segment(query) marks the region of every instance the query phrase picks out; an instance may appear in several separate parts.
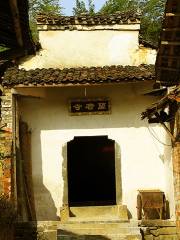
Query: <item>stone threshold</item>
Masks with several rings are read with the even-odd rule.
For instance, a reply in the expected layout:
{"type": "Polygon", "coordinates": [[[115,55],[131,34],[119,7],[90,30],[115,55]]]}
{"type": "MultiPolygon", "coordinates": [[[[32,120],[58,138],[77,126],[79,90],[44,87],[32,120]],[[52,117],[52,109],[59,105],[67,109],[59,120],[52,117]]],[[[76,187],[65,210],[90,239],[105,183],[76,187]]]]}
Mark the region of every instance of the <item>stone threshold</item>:
{"type": "Polygon", "coordinates": [[[156,219],[154,220],[139,220],[138,222],[138,226],[153,227],[176,227],[176,223],[175,220],[169,220],[171,219],[167,220],[156,219]]]}

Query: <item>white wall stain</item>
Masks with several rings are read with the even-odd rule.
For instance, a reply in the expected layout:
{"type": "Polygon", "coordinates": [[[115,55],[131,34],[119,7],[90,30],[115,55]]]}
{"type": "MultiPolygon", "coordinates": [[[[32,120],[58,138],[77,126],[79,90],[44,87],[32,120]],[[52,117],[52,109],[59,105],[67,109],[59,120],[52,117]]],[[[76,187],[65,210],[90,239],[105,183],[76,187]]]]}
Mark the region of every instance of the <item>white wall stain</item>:
{"type": "Polygon", "coordinates": [[[27,59],[23,62],[21,64],[20,68],[24,68],[28,70],[38,68],[61,68],[59,69],[74,67],[84,67],[114,65],[135,65],[137,66],[141,64],[154,64],[155,62],[156,51],[148,48],[140,48],[138,39],[139,35],[139,30],[125,30],[107,30],[85,31],[40,31],[39,36],[42,49],[37,55],[27,59]]]}

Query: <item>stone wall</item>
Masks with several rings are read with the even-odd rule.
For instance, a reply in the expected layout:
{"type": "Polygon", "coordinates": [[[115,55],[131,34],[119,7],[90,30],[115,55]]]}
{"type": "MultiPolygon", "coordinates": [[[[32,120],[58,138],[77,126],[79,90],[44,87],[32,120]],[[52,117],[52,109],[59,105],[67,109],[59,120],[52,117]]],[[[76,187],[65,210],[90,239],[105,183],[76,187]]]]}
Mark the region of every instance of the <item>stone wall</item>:
{"type": "MultiPolygon", "coordinates": [[[[16,224],[15,229],[15,240],[56,240],[57,238],[57,230],[61,228],[58,221],[39,221],[37,222],[20,222],[16,224]]],[[[141,220],[143,221],[139,224],[138,231],[141,232],[141,240],[178,240],[176,225],[174,221],[166,220],[141,220]]],[[[62,236],[60,239],[115,239],[115,236],[111,237],[108,234],[108,238],[102,236],[104,235],[93,235],[89,234],[85,235],[81,233],[80,235],[72,233],[76,228],[74,222],[72,232],[70,231],[73,235],[62,236]]],[[[130,236],[126,237],[120,239],[140,239],[140,238],[129,235],[130,236]]],[[[77,223],[79,228],[78,232],[82,230],[82,227],[79,227],[83,223],[77,223]]],[[[132,227],[128,229],[132,232],[132,227]]],[[[98,231],[96,226],[95,232],[98,231]]],[[[109,223],[107,221],[107,229],[109,223]]],[[[95,226],[97,223],[94,222],[95,226]]],[[[120,232],[123,230],[121,228],[120,232]]],[[[121,238],[116,238],[119,239],[121,238]]]]}
{"type": "Polygon", "coordinates": [[[178,240],[178,238],[176,224],[174,221],[166,220],[143,220],[140,225],[141,232],[142,236],[142,240],[178,240]]]}
{"type": "Polygon", "coordinates": [[[12,95],[10,89],[6,89],[1,97],[1,122],[0,127],[1,125],[0,134],[0,192],[10,195],[11,191],[12,175],[12,128],[12,95]]]}
{"type": "Polygon", "coordinates": [[[57,228],[58,222],[45,221],[43,222],[20,222],[15,225],[15,240],[55,240],[57,239],[57,228]]]}
{"type": "Polygon", "coordinates": [[[16,224],[15,225],[15,231],[14,236],[15,240],[36,240],[37,238],[37,225],[36,223],[28,222],[20,222],[16,224]]]}
{"type": "Polygon", "coordinates": [[[173,163],[174,179],[175,196],[176,215],[177,225],[178,234],[179,233],[180,235],[180,142],[179,142],[175,144],[173,151],[173,163]]]}

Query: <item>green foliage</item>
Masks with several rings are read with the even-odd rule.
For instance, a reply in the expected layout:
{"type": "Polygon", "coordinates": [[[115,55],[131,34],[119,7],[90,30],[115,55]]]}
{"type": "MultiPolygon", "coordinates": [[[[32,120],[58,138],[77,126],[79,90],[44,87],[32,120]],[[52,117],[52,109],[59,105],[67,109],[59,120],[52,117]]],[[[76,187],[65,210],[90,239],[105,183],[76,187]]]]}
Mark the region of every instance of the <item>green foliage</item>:
{"type": "Polygon", "coordinates": [[[142,1],[140,4],[140,8],[142,9],[141,28],[141,33],[142,35],[144,40],[149,41],[156,45],[158,44],[159,37],[160,35],[162,19],[164,13],[165,3],[167,1],[163,0],[150,0],[148,1],[142,1]]]}
{"type": "Polygon", "coordinates": [[[107,14],[114,13],[117,11],[124,11],[131,10],[141,12],[142,15],[141,20],[141,32],[140,32],[144,40],[149,41],[154,44],[157,45],[159,36],[160,34],[161,27],[162,17],[164,13],[164,9],[166,0],[115,0],[107,0],[107,1],[102,8],[101,7],[100,13],[107,14]]]}
{"type": "Polygon", "coordinates": [[[36,44],[39,41],[38,36],[37,26],[36,23],[36,18],[38,13],[43,13],[49,15],[58,15],[62,14],[62,8],[59,3],[59,0],[29,0],[29,13],[30,23],[30,27],[32,34],[33,39],[36,44]]]}
{"type": "Polygon", "coordinates": [[[94,15],[95,13],[95,6],[93,2],[93,0],[88,0],[88,9],[87,9],[84,1],[82,0],[76,0],[76,4],[74,8],[73,9],[73,15],[77,16],[83,14],[87,14],[94,15]]]}
{"type": "Polygon", "coordinates": [[[34,19],[30,19],[29,23],[31,31],[32,37],[33,40],[36,45],[39,41],[39,37],[37,27],[36,21],[34,19]]]}
{"type": "Polygon", "coordinates": [[[36,17],[38,13],[53,14],[53,15],[57,14],[61,14],[62,12],[62,7],[60,5],[58,0],[29,0],[29,9],[30,19],[35,18],[37,18],[36,17]]]}
{"type": "Polygon", "coordinates": [[[0,46],[0,52],[2,52],[7,50],[10,49],[4,46],[0,46]]]}
{"type": "Polygon", "coordinates": [[[0,152],[0,160],[2,160],[6,157],[4,157],[4,153],[0,152]]]}
{"type": "Polygon", "coordinates": [[[73,15],[80,15],[84,13],[87,13],[88,12],[85,5],[84,1],[76,0],[76,5],[73,9],[73,15]]]}
{"type": "Polygon", "coordinates": [[[101,9],[100,12],[100,13],[105,14],[109,14],[114,13],[118,11],[137,10],[138,6],[138,4],[136,0],[130,0],[132,1],[124,0],[108,0],[101,9]]]}
{"type": "Polygon", "coordinates": [[[90,15],[94,15],[95,13],[95,6],[93,2],[93,0],[89,0],[88,2],[89,12],[90,15]]]}

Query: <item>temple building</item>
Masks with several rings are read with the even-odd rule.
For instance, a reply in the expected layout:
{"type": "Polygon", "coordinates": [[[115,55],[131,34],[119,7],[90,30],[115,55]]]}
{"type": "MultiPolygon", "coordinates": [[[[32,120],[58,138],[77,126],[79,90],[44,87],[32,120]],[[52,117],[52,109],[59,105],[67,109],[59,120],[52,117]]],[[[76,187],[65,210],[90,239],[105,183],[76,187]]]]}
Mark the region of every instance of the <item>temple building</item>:
{"type": "MultiPolygon", "coordinates": [[[[73,232],[73,227],[78,223],[111,223],[119,224],[124,223],[122,232],[117,232],[116,239],[142,239],[138,220],[159,219],[158,223],[150,223],[163,227],[170,227],[171,235],[169,239],[177,239],[175,226],[174,222],[176,218],[174,193],[172,151],[172,137],[154,112],[146,112],[143,118],[149,117],[150,124],[145,120],[141,120],[141,113],[154,103],[159,101],[165,92],[164,88],[158,91],[152,91],[156,78],[154,66],[157,54],[156,48],[149,43],[142,41],[139,36],[140,24],[140,16],[133,12],[123,12],[110,15],[81,15],[77,17],[39,15],[37,20],[41,50],[34,55],[22,57],[17,61],[17,65],[7,69],[2,79],[1,116],[2,129],[6,132],[6,145],[7,149],[5,158],[11,167],[11,177],[5,179],[2,188],[6,192],[10,192],[16,200],[20,221],[29,221],[61,223],[59,237],[63,237],[62,231],[73,232]],[[151,197],[153,202],[147,203],[151,197]]],[[[162,122],[169,122],[170,113],[164,107],[162,114],[166,114],[166,119],[162,122]]],[[[97,231],[97,235],[106,235],[111,239],[115,239],[113,233],[101,234],[97,231]]],[[[95,232],[89,230],[91,235],[96,235],[95,232]]],[[[73,233],[79,234],[76,228],[73,233]]],[[[84,235],[89,234],[81,229],[84,235]]]]}

